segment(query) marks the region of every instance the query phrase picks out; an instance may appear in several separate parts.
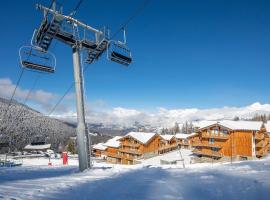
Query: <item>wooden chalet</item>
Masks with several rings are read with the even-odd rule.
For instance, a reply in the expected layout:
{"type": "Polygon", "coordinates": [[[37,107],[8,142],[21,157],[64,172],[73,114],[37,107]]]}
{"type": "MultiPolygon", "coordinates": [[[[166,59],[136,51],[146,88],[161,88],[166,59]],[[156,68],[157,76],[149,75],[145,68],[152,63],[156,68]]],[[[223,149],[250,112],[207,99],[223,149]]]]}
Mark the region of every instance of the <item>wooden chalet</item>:
{"type": "Polygon", "coordinates": [[[119,162],[122,164],[135,164],[137,159],[147,158],[152,157],[156,155],[158,155],[159,143],[160,138],[158,134],[154,133],[138,132],[131,132],[126,135],[120,139],[121,145],[118,151],[119,151],[119,157],[121,161],[119,162]]]}
{"type": "Polygon", "coordinates": [[[158,153],[161,154],[167,153],[176,149],[177,149],[177,144],[176,140],[175,135],[171,135],[165,134],[167,135],[160,135],[160,139],[158,153]]]}
{"type": "Polygon", "coordinates": [[[267,136],[266,139],[268,142],[268,152],[270,152],[270,121],[267,121],[267,123],[265,123],[265,127],[267,132],[267,136]]]}
{"type": "Polygon", "coordinates": [[[107,153],[106,152],[107,147],[103,145],[105,144],[103,143],[99,143],[92,146],[92,154],[96,157],[100,157],[105,158],[107,153]]]}
{"type": "Polygon", "coordinates": [[[193,153],[204,159],[228,160],[232,159],[236,160],[258,158],[262,157],[266,155],[269,147],[268,138],[269,138],[265,127],[262,122],[246,121],[233,121],[226,120],[218,122],[213,122],[204,127],[201,127],[198,132],[198,138],[194,140],[192,145],[194,148],[193,153]]]}
{"type": "Polygon", "coordinates": [[[190,137],[191,139],[194,134],[195,136],[195,133],[190,134],[178,133],[175,135],[177,143],[178,144],[180,148],[184,148],[187,149],[191,148],[191,146],[190,137]]]}
{"type": "Polygon", "coordinates": [[[104,142],[104,146],[106,146],[107,147],[106,152],[106,156],[107,156],[106,158],[107,162],[115,164],[121,163],[121,156],[119,150],[119,149],[121,145],[120,140],[123,137],[119,136],[115,136],[115,137],[109,140],[105,143],[104,142]]]}

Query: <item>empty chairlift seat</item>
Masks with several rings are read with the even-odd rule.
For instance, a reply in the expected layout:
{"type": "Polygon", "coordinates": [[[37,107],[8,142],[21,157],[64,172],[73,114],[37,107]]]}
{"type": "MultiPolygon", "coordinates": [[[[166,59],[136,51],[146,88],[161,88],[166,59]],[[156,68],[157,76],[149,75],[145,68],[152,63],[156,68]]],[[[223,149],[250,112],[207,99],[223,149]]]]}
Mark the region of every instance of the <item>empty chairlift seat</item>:
{"type": "Polygon", "coordinates": [[[117,41],[111,41],[108,48],[108,59],[110,59],[110,60],[118,63],[124,65],[128,66],[132,61],[131,52],[125,44],[121,42],[117,41]]]}
{"type": "Polygon", "coordinates": [[[21,66],[27,69],[36,71],[41,72],[49,73],[53,73],[55,72],[56,60],[54,55],[47,51],[47,52],[42,51],[35,47],[29,46],[25,46],[21,48],[19,53],[20,55],[20,62],[21,66]]]}

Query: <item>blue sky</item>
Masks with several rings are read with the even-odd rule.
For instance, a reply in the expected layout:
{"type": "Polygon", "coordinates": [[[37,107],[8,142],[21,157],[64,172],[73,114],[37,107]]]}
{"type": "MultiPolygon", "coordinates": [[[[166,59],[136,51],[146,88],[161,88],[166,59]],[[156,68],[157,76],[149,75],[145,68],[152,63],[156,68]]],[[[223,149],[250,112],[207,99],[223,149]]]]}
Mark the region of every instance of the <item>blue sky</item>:
{"type": "MultiPolygon", "coordinates": [[[[93,102],[104,102],[109,107],[121,107],[150,110],[160,107],[171,108],[208,108],[228,106],[244,106],[256,102],[269,103],[270,42],[270,1],[235,1],[207,0],[171,1],[152,0],[141,14],[130,23],[127,29],[128,44],[132,51],[134,62],[130,67],[126,68],[110,62],[103,58],[91,66],[85,75],[85,81],[87,100],[93,102]]],[[[42,16],[40,12],[34,9],[34,4],[40,2],[48,6],[50,1],[22,1],[16,0],[14,1],[5,1],[0,8],[1,24],[0,50],[1,54],[0,78],[9,78],[14,83],[17,79],[19,73],[18,58],[18,50],[20,46],[29,44],[33,30],[38,27],[42,16]]],[[[143,1],[121,0],[111,1],[85,0],[81,6],[76,17],[81,20],[97,28],[105,25],[111,28],[113,33],[127,19],[143,1]]],[[[57,58],[57,72],[53,75],[43,75],[37,85],[38,89],[61,96],[73,80],[71,49],[63,44],[57,43],[53,51],[57,58]]],[[[27,71],[23,77],[20,87],[26,89],[30,88],[34,81],[36,74],[27,71]]],[[[64,0],[64,11],[69,13],[76,4],[78,0],[64,0]]]]}

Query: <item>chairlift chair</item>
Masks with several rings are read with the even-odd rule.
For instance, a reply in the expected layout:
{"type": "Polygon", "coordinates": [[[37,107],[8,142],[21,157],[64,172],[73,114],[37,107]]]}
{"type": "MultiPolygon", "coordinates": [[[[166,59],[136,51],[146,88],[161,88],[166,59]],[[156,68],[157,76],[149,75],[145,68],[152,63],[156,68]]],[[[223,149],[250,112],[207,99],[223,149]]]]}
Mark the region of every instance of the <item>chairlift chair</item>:
{"type": "Polygon", "coordinates": [[[19,51],[20,63],[22,67],[31,70],[41,72],[50,73],[54,73],[55,71],[56,64],[56,60],[55,56],[51,53],[47,51],[43,51],[43,50],[37,47],[31,46],[22,46],[19,51]]]}
{"type": "Polygon", "coordinates": [[[125,44],[119,41],[110,41],[109,45],[108,46],[108,59],[114,62],[124,65],[128,66],[132,61],[131,51],[128,48],[125,44]]]}
{"type": "Polygon", "coordinates": [[[127,47],[126,42],[126,36],[124,28],[123,30],[123,34],[124,40],[123,42],[119,41],[112,40],[108,43],[107,52],[107,58],[112,61],[120,64],[128,66],[132,61],[132,58],[130,49],[127,47]]]}

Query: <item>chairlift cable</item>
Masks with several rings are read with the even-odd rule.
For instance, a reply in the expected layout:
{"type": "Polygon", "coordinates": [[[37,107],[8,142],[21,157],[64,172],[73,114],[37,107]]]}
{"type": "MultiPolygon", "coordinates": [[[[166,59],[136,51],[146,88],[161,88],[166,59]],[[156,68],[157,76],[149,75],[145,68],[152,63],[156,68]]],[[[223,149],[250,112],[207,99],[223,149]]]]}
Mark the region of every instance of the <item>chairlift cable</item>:
{"type": "Polygon", "coordinates": [[[122,30],[136,17],[141,13],[150,2],[152,0],[144,0],[143,2],[134,12],[123,24],[112,36],[111,38],[113,38],[122,30]]]}
{"type": "MultiPolygon", "coordinates": [[[[31,88],[28,92],[26,97],[25,98],[23,102],[23,104],[24,106],[29,99],[33,91],[36,86],[38,81],[40,78],[40,73],[38,73],[34,82],[31,88]]],[[[21,117],[22,111],[22,107],[23,107],[22,105],[19,113],[15,118],[16,119],[21,117]]]]}
{"type": "Polygon", "coordinates": [[[18,80],[17,81],[16,85],[12,93],[12,95],[7,106],[7,108],[6,108],[2,118],[3,121],[4,119],[5,118],[11,104],[13,99],[14,99],[15,94],[17,89],[19,85],[24,72],[24,68],[21,68],[21,69],[18,80]]]}
{"type": "MultiPolygon", "coordinates": [[[[113,35],[111,38],[113,38],[123,29],[136,17],[139,15],[151,0],[144,0],[144,1],[138,8],[126,21],[113,35]]],[[[61,103],[64,98],[68,93],[74,86],[74,83],[72,83],[67,89],[57,102],[53,108],[47,115],[48,116],[50,116],[55,110],[60,103],[61,103]]],[[[90,65],[87,65],[83,70],[83,74],[88,70],[90,65]]],[[[80,4],[81,0],[78,4],[79,6],[80,4]]]]}
{"type": "Polygon", "coordinates": [[[74,10],[68,15],[70,16],[75,16],[77,12],[83,1],[84,0],[79,0],[79,1],[76,6],[74,10]]]}

